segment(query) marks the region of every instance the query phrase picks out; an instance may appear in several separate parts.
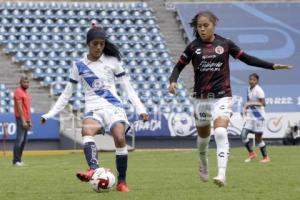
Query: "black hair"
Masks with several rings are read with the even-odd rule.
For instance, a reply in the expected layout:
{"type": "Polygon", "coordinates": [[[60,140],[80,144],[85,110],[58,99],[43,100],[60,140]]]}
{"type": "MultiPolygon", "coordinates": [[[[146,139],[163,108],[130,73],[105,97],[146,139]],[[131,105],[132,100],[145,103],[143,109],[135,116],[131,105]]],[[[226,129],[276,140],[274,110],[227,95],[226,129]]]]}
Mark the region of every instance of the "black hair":
{"type": "Polygon", "coordinates": [[[213,12],[207,10],[205,11],[201,11],[195,15],[190,23],[189,23],[190,25],[193,29],[193,34],[196,38],[200,38],[200,35],[198,34],[197,27],[197,21],[198,17],[203,16],[208,17],[211,22],[216,26],[217,23],[219,19],[218,18],[213,12]]]}
{"type": "Polygon", "coordinates": [[[250,77],[254,77],[258,80],[256,81],[259,81],[259,75],[255,73],[253,73],[249,75],[249,79],[250,77]]]}
{"type": "Polygon", "coordinates": [[[105,41],[105,46],[103,50],[103,53],[109,56],[116,57],[120,62],[121,58],[121,54],[118,47],[113,43],[109,40],[104,29],[100,27],[91,27],[87,33],[87,45],[93,40],[97,38],[104,39],[105,41]]]}
{"type": "Polygon", "coordinates": [[[20,83],[21,83],[26,80],[27,81],[29,81],[29,79],[27,75],[23,74],[24,75],[21,75],[20,79],[20,83]]]}

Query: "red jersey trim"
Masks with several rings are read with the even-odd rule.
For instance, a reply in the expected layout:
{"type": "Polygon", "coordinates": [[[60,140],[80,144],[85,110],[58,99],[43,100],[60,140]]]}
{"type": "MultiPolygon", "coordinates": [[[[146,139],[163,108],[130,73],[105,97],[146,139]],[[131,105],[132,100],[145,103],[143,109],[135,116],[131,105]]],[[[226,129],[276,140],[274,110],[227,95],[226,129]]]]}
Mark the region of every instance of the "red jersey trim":
{"type": "Polygon", "coordinates": [[[244,52],[245,51],[241,49],[235,58],[235,59],[239,59],[239,58],[244,52]]]}

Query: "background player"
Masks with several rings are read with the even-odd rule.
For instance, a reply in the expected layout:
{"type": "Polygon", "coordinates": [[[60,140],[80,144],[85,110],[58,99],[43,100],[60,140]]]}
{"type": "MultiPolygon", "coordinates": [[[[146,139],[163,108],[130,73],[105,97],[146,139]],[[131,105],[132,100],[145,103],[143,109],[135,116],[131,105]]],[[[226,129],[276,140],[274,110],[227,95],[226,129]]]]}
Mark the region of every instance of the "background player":
{"type": "Polygon", "coordinates": [[[117,94],[115,85],[116,79],[123,89],[141,117],[144,121],[148,121],[148,115],[144,107],[133,89],[125,72],[122,66],[120,53],[117,47],[107,39],[105,31],[102,28],[93,26],[87,33],[87,43],[89,51],[83,58],[76,62],[73,66],[70,73],[69,82],[55,104],[50,111],[42,116],[42,123],[54,116],[63,109],[72,95],[74,85],[80,81],[82,82],[85,95],[85,116],[82,123],[82,132],[85,158],[90,168],[87,172],[81,172],[77,173],[77,177],[82,181],[88,182],[92,176],[95,169],[99,168],[97,150],[94,138],[95,135],[105,128],[109,129],[113,136],[116,148],[116,166],[118,173],[118,180],[117,191],[128,192],[129,190],[126,183],[126,174],[127,168],[128,152],[125,139],[125,135],[129,128],[129,125],[126,114],[122,107],[121,101],[117,94]]]}
{"type": "Polygon", "coordinates": [[[260,148],[263,158],[260,162],[265,163],[271,161],[267,153],[266,145],[262,138],[265,119],[265,94],[262,88],[258,84],[259,80],[259,76],[255,73],[254,73],[249,76],[249,86],[247,92],[247,102],[245,106],[245,113],[246,121],[243,128],[241,133],[242,141],[245,145],[246,149],[247,149],[249,154],[245,162],[249,162],[256,157],[256,152],[252,148],[250,141],[247,137],[249,133],[254,133],[256,142],[260,148]]]}
{"type": "Polygon", "coordinates": [[[249,65],[255,66],[268,69],[287,69],[291,66],[270,63],[249,55],[237,46],[229,39],[224,38],[219,35],[215,34],[215,29],[218,19],[211,11],[203,11],[195,15],[190,24],[194,30],[195,40],[188,45],[175,66],[170,77],[170,81],[169,92],[175,94],[177,85],[176,83],[180,73],[187,64],[191,61],[194,69],[194,105],[196,124],[198,135],[197,143],[200,157],[200,164],[199,171],[202,181],[208,181],[208,163],[207,158],[208,144],[210,140],[211,118],[213,122],[214,134],[217,147],[218,175],[214,179],[215,185],[224,186],[226,177],[226,171],[229,152],[229,146],[227,134],[227,129],[231,113],[232,95],[230,82],[229,55],[244,62],[249,65]]]}

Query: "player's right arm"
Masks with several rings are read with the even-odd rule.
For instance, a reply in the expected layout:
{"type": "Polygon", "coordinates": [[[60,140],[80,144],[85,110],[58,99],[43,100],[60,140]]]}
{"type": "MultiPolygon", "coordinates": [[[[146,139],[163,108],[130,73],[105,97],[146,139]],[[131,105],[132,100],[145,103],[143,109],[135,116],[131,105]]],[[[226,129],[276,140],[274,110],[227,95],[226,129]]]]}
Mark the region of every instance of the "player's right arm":
{"type": "Polygon", "coordinates": [[[190,61],[192,58],[192,46],[190,43],[185,50],[181,55],[177,63],[173,69],[173,70],[169,79],[170,84],[168,89],[170,93],[174,94],[176,93],[177,83],[178,78],[181,72],[184,68],[190,61]]]}
{"type": "Polygon", "coordinates": [[[78,71],[76,65],[74,64],[71,70],[69,78],[69,81],[66,86],[64,90],[57,100],[53,107],[45,114],[41,116],[41,122],[42,124],[46,122],[48,119],[53,117],[57,114],[64,109],[64,108],[68,103],[69,99],[71,98],[73,93],[73,89],[74,89],[76,84],[78,83],[79,77],[78,71]]]}
{"type": "Polygon", "coordinates": [[[265,99],[265,94],[262,88],[260,87],[256,87],[256,91],[257,101],[248,101],[245,106],[246,110],[247,109],[251,106],[255,106],[264,107],[266,106],[265,99]]]}

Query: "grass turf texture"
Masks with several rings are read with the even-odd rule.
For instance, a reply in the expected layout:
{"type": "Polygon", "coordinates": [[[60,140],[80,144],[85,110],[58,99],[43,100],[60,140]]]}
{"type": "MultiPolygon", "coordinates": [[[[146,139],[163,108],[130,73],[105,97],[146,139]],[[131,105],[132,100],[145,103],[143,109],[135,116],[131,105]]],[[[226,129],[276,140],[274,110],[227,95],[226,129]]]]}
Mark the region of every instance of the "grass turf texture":
{"type": "MultiPolygon", "coordinates": [[[[269,151],[271,156],[271,162],[266,164],[260,164],[258,158],[250,163],[243,163],[246,156],[246,151],[241,148],[237,148],[231,149],[231,153],[227,177],[227,185],[223,188],[219,188],[213,184],[212,178],[216,175],[216,162],[215,149],[210,149],[209,156],[210,181],[207,183],[202,183],[198,176],[198,158],[196,150],[171,151],[136,151],[129,154],[128,184],[131,190],[129,193],[121,193],[114,191],[107,193],[97,193],[93,191],[89,184],[78,181],[74,174],[79,170],[87,169],[84,157],[82,153],[63,155],[33,156],[24,156],[24,160],[28,166],[18,168],[11,166],[11,157],[0,157],[0,199],[3,200],[46,200],[50,199],[61,200],[75,200],[83,199],[88,200],[103,199],[108,200],[113,199],[148,200],[153,199],[157,200],[164,199],[181,200],[206,199],[213,200],[217,199],[228,200],[240,199],[245,200],[264,200],[268,199],[277,200],[296,200],[300,199],[300,164],[299,147],[269,147],[269,151]]],[[[112,169],[115,175],[114,153],[100,153],[101,165],[112,169]]]]}

